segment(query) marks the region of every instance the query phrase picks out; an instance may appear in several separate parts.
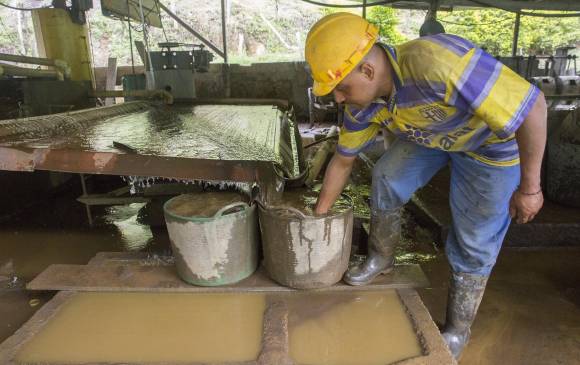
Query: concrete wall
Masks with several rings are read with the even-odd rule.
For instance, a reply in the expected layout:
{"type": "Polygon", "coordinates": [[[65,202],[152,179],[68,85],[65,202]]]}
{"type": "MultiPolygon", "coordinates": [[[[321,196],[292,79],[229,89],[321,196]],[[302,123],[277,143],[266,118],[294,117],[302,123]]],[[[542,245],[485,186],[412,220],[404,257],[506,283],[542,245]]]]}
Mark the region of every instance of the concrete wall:
{"type": "MultiPolygon", "coordinates": [[[[229,64],[230,91],[230,98],[269,98],[289,100],[295,107],[296,114],[300,121],[308,118],[308,108],[307,89],[312,83],[311,78],[305,68],[305,62],[279,62],[277,63],[258,63],[246,66],[237,64],[229,64]]],[[[208,73],[196,73],[196,88],[198,97],[221,98],[225,96],[223,64],[211,64],[208,73]]],[[[105,84],[106,68],[95,68],[97,90],[103,90],[105,84]]],[[[119,66],[117,73],[117,85],[121,85],[121,76],[132,72],[131,66],[119,66]]],[[[135,66],[137,74],[143,72],[143,66],[135,66]]]]}
{"type": "MultiPolygon", "coordinates": [[[[264,98],[285,99],[294,105],[297,116],[301,119],[306,119],[308,115],[308,108],[307,89],[312,83],[311,79],[305,68],[305,62],[280,62],[278,63],[259,63],[246,66],[235,64],[229,65],[230,89],[230,96],[234,98],[264,98]]],[[[224,97],[224,87],[223,64],[211,64],[208,73],[197,73],[196,78],[196,88],[198,97],[224,97]]]]}

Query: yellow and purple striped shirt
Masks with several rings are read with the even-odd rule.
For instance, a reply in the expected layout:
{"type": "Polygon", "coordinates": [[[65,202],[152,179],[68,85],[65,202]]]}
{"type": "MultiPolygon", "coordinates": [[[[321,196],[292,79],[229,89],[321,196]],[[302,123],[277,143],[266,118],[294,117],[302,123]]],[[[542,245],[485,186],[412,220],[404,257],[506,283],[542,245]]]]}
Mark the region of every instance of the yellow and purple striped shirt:
{"type": "Polygon", "coordinates": [[[354,156],[372,143],[381,127],[386,127],[398,137],[428,147],[453,152],[461,151],[486,164],[498,166],[509,166],[519,164],[519,155],[514,133],[521,124],[533,106],[539,94],[539,90],[487,53],[461,37],[446,33],[419,38],[396,47],[383,46],[393,68],[394,92],[388,101],[378,99],[362,110],[347,105],[336,152],[348,156],[354,156]]]}

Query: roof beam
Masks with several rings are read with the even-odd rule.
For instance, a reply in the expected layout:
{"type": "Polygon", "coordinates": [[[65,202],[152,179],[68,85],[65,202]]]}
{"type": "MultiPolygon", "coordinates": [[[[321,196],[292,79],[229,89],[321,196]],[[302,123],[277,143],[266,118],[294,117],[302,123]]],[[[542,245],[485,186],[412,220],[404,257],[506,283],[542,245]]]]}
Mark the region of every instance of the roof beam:
{"type": "MultiPolygon", "coordinates": [[[[486,3],[491,7],[499,7],[516,11],[519,10],[536,10],[569,11],[580,11],[580,1],[574,0],[473,0],[440,0],[440,8],[447,9],[459,7],[472,7],[479,8],[486,7],[486,3]]],[[[426,0],[407,0],[405,1],[397,1],[389,5],[397,8],[420,9],[428,10],[430,6],[430,1],[426,0]]],[[[368,5],[381,0],[367,0],[368,5]]],[[[361,3],[364,0],[356,0],[361,3]]],[[[332,3],[332,1],[327,2],[332,3]]]]}

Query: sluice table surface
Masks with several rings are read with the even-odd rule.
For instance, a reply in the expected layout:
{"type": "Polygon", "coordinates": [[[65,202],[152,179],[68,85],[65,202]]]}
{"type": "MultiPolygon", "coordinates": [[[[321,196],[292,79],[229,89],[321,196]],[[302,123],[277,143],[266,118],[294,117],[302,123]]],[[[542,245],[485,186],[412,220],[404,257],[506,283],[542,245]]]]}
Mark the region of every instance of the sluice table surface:
{"type": "Polygon", "coordinates": [[[0,170],[23,171],[43,170],[82,173],[145,176],[183,179],[250,182],[271,178],[273,165],[277,165],[290,172],[296,172],[295,156],[296,152],[291,140],[293,127],[286,112],[272,105],[193,105],[155,106],[142,102],[131,102],[110,107],[98,108],[46,116],[0,121],[0,170]]]}

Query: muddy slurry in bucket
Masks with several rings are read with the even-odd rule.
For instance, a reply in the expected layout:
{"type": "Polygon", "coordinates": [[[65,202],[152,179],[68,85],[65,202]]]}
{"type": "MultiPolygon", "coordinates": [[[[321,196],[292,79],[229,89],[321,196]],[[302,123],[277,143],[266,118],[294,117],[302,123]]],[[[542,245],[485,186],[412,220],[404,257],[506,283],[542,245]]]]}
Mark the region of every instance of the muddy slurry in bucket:
{"type": "Polygon", "coordinates": [[[207,218],[212,217],[222,208],[231,204],[241,202],[248,202],[248,198],[237,192],[221,191],[216,192],[209,192],[197,194],[185,194],[174,200],[167,207],[168,211],[176,215],[184,217],[203,217],[207,218]]]}
{"type": "MultiPolygon", "coordinates": [[[[285,192],[280,202],[276,202],[276,206],[289,207],[295,208],[307,216],[315,216],[314,212],[319,193],[319,192],[306,189],[296,189],[285,192]]],[[[341,194],[327,215],[335,215],[340,214],[352,209],[352,201],[346,196],[341,194]]],[[[293,212],[286,211],[286,215],[293,216],[293,212]]],[[[280,214],[284,214],[284,210],[280,210],[280,214]]]]}
{"type": "Polygon", "coordinates": [[[314,216],[314,210],[317,194],[309,190],[300,189],[286,192],[280,201],[273,206],[260,206],[259,211],[264,257],[264,265],[271,278],[283,285],[299,289],[321,288],[333,285],[339,281],[347,268],[351,248],[353,221],[352,203],[346,197],[342,197],[332,208],[329,213],[323,216],[314,216]]]}
{"type": "Polygon", "coordinates": [[[164,206],[165,218],[178,273],[183,280],[191,284],[205,286],[215,286],[229,284],[239,281],[251,275],[257,267],[258,244],[257,227],[257,217],[255,205],[249,205],[248,199],[239,193],[231,192],[205,192],[193,194],[184,194],[170,199],[164,206]]]}

